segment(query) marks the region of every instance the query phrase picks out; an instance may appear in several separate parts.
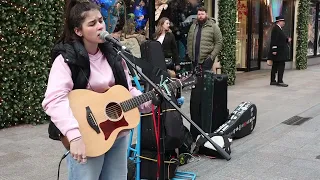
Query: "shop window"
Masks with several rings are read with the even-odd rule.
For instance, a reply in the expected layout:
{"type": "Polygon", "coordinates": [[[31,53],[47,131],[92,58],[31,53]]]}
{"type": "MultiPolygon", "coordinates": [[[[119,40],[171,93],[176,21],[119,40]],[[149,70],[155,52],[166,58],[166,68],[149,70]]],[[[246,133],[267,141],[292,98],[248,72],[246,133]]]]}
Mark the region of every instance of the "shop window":
{"type": "Polygon", "coordinates": [[[237,33],[236,46],[236,67],[239,68],[246,68],[247,66],[246,62],[247,50],[247,46],[248,34],[247,30],[248,22],[247,23],[248,15],[248,0],[238,0],[237,3],[237,12],[236,29],[237,33]]]}
{"type": "Polygon", "coordinates": [[[316,12],[316,4],[311,4],[309,11],[308,22],[308,44],[307,55],[310,56],[314,55],[315,39],[315,28],[316,12]]]}
{"type": "MultiPolygon", "coordinates": [[[[264,19],[263,26],[263,44],[262,59],[263,59],[267,60],[270,47],[270,43],[271,33],[272,28],[275,24],[275,20],[277,16],[282,15],[284,16],[286,23],[285,27],[283,29],[284,33],[289,37],[292,37],[293,29],[293,6],[294,1],[292,0],[264,0],[263,19],[264,19]]],[[[290,52],[289,57],[289,59],[292,60],[292,55],[290,52]]],[[[292,48],[292,43],[290,46],[291,50],[292,48]]]]}
{"type": "Polygon", "coordinates": [[[318,31],[317,44],[318,48],[317,46],[317,55],[320,55],[320,7],[318,3],[318,21],[317,19],[318,23],[318,31]]]}

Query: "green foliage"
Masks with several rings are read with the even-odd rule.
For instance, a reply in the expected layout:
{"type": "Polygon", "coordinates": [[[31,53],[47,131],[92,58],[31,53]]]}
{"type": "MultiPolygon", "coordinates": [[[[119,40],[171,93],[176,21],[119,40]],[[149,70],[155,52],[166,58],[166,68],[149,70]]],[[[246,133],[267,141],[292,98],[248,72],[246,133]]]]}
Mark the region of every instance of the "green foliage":
{"type": "Polygon", "coordinates": [[[296,68],[299,70],[308,68],[307,67],[307,55],[306,57],[307,52],[308,32],[308,19],[310,4],[310,0],[301,0],[299,1],[298,12],[297,31],[297,35],[296,58],[296,68]]]}
{"type": "Polygon", "coordinates": [[[236,0],[219,0],[218,6],[219,8],[219,13],[218,11],[219,16],[218,18],[219,26],[221,30],[223,37],[223,48],[219,56],[220,61],[223,68],[222,72],[228,75],[228,84],[230,85],[234,85],[236,76],[235,74],[236,70],[236,13],[237,9],[236,0]]]}
{"type": "Polygon", "coordinates": [[[23,0],[7,1],[5,0],[0,2],[0,20],[1,24],[0,31],[0,105],[0,129],[3,128],[23,123],[34,124],[42,123],[46,121],[47,117],[42,109],[41,104],[46,87],[48,71],[48,65],[50,58],[50,52],[58,32],[59,32],[62,19],[64,0],[23,0]]]}

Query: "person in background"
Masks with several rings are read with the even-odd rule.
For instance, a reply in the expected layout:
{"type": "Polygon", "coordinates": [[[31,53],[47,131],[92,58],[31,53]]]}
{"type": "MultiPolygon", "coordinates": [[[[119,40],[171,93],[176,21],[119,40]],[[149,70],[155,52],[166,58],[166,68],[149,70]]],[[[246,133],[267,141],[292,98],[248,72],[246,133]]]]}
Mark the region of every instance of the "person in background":
{"type": "MultiPolygon", "coordinates": [[[[222,35],[220,29],[216,23],[213,19],[208,17],[207,10],[203,7],[199,7],[197,13],[197,19],[191,26],[188,34],[187,43],[187,49],[188,55],[191,60],[193,65],[198,69],[202,69],[202,71],[209,70],[211,71],[216,58],[222,48],[222,35]]],[[[203,106],[201,102],[201,97],[203,86],[203,78],[198,78],[196,86],[192,89],[191,93],[190,104],[190,112],[191,118],[201,129],[201,106],[203,106]]],[[[199,134],[199,133],[195,127],[191,126],[190,131],[193,137],[194,142],[199,134]]]]}
{"type": "MultiPolygon", "coordinates": [[[[137,96],[142,93],[132,86],[126,63],[118,56],[109,56],[112,54],[116,54],[109,43],[105,43],[99,38],[99,34],[107,29],[98,5],[89,1],[85,1],[69,0],[66,7],[64,28],[62,36],[53,49],[53,53],[52,57],[53,63],[50,72],[47,87],[42,105],[44,110],[51,118],[51,120],[60,131],[62,137],[66,137],[70,144],[70,153],[67,157],[68,176],[68,180],[127,180],[127,152],[129,137],[129,131],[122,131],[108,152],[98,157],[86,157],[85,145],[79,130],[79,125],[73,114],[69,105],[68,94],[76,86],[82,85],[81,89],[89,89],[95,92],[102,93],[113,86],[117,84],[121,85],[127,88],[133,96],[137,96]],[[82,70],[78,73],[78,77],[74,80],[71,65],[82,70]]],[[[138,106],[140,111],[146,113],[151,111],[151,101],[138,106]]]]}
{"type": "Polygon", "coordinates": [[[283,87],[288,87],[288,84],[283,83],[283,76],[285,67],[285,63],[289,58],[289,47],[288,43],[292,42],[291,41],[291,38],[286,36],[284,33],[282,28],[285,26],[285,20],[283,16],[279,16],[277,17],[276,18],[276,22],[272,30],[271,35],[270,49],[269,53],[269,57],[272,61],[271,78],[270,85],[275,85],[283,87]],[[275,78],[275,77],[277,73],[277,82],[275,78]]]}
{"type": "Polygon", "coordinates": [[[166,17],[162,17],[159,21],[157,25],[155,35],[154,33],[153,39],[161,43],[162,45],[163,52],[166,59],[166,63],[168,64],[167,68],[171,70],[178,71],[180,70],[180,61],[179,59],[177,46],[174,34],[171,32],[170,27],[170,22],[168,18],[166,17]]]}
{"type": "MultiPolygon", "coordinates": [[[[169,75],[173,78],[176,78],[177,72],[181,69],[177,46],[176,42],[175,37],[170,28],[170,22],[169,18],[165,17],[162,17],[158,22],[157,26],[156,27],[156,31],[154,35],[153,34],[153,39],[161,43],[165,59],[166,66],[168,70],[169,75]]],[[[181,92],[180,88],[178,88],[176,94],[176,98],[180,98],[181,96],[181,92]]]]}

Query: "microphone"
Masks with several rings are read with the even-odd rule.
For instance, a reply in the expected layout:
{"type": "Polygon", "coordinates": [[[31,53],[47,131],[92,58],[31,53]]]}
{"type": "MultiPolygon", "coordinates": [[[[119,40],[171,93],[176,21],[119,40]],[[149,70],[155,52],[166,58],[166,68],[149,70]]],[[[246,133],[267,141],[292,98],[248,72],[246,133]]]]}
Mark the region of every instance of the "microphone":
{"type": "Polygon", "coordinates": [[[102,41],[107,41],[115,45],[123,50],[127,49],[126,48],[126,47],[121,44],[118,40],[111,36],[113,35],[110,34],[106,31],[102,31],[99,35],[100,39],[104,40],[102,41]]]}

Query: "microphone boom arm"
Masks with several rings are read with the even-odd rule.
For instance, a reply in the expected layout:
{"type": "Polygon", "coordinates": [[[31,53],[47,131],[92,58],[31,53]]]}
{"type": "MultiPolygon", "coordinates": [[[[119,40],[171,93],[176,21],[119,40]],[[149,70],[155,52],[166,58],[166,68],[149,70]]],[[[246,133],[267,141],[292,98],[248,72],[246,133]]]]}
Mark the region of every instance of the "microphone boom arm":
{"type": "Polygon", "coordinates": [[[130,61],[128,57],[127,57],[123,54],[122,50],[118,50],[118,49],[114,47],[114,49],[117,53],[119,55],[125,60],[127,64],[136,70],[142,77],[145,80],[153,87],[156,92],[160,95],[176,109],[184,118],[200,132],[215,148],[220,155],[224,158],[229,161],[231,158],[229,154],[218,145],[214,142],[212,140],[206,133],[181,110],[171,99],[166,93],[163,93],[159,86],[158,86],[149,79],[140,69],[136,68],[135,64],[130,61]]]}

